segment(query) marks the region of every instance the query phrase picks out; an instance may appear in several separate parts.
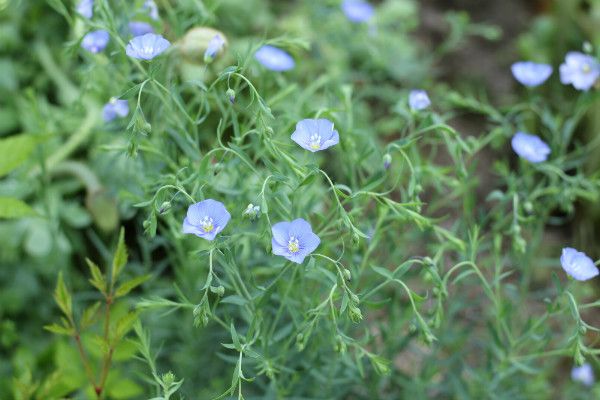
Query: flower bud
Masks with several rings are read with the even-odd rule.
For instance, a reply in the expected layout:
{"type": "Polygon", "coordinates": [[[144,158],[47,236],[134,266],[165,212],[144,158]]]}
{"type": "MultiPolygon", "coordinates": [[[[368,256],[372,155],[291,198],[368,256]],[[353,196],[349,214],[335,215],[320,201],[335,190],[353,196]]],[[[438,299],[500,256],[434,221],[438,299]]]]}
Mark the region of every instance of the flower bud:
{"type": "Polygon", "coordinates": [[[231,104],[234,104],[235,100],[235,96],[236,94],[234,90],[230,88],[226,91],[226,96],[227,96],[231,104]]]}
{"type": "Polygon", "coordinates": [[[222,52],[227,43],[226,37],[221,31],[206,27],[196,27],[187,31],[178,43],[178,48],[180,52],[188,61],[199,63],[203,61],[206,63],[212,62],[217,55],[222,52]]]}
{"type": "Polygon", "coordinates": [[[251,204],[250,202],[246,208],[243,213],[242,216],[247,217],[251,220],[253,220],[257,218],[259,213],[260,213],[260,206],[251,204]]]}
{"type": "Polygon", "coordinates": [[[388,153],[386,153],[383,157],[383,164],[385,169],[387,170],[391,166],[392,158],[390,154],[388,153]]]}
{"type": "Polygon", "coordinates": [[[162,203],[159,209],[159,213],[162,214],[163,214],[169,211],[170,210],[172,205],[171,202],[167,201],[166,201],[162,203]]]}
{"type": "Polygon", "coordinates": [[[361,321],[363,317],[361,311],[358,307],[351,305],[348,309],[349,316],[352,321],[352,322],[357,323],[361,321]]]}
{"type": "Polygon", "coordinates": [[[351,279],[351,274],[350,270],[349,270],[345,268],[343,271],[344,275],[346,279],[346,280],[350,281],[351,279]]]}

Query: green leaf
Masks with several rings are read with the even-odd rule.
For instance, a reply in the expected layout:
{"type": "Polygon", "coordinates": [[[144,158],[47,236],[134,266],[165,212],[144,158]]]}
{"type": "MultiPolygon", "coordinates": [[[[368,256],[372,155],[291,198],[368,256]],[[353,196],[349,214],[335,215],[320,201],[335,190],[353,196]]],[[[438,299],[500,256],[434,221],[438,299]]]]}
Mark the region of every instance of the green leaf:
{"type": "MultiPolygon", "coordinates": [[[[30,206],[20,200],[14,198],[4,197],[0,197],[0,218],[6,218],[8,219],[19,218],[38,215],[30,206]]],[[[2,162],[0,160],[0,165],[2,162]]]]}
{"type": "Polygon", "coordinates": [[[69,327],[62,326],[55,323],[53,324],[44,326],[44,329],[51,332],[59,335],[63,335],[72,336],[74,333],[73,329],[69,327]]]}
{"type": "Polygon", "coordinates": [[[126,264],[128,259],[127,249],[125,245],[124,236],[124,230],[125,229],[121,228],[117,248],[113,259],[112,270],[111,281],[114,285],[123,268],[126,264]]]}
{"type": "Polygon", "coordinates": [[[0,139],[0,177],[5,175],[16,168],[26,160],[28,159],[39,139],[39,138],[32,135],[23,134],[17,135],[4,139],[0,139]]]}
{"type": "Polygon", "coordinates": [[[70,294],[64,282],[61,271],[58,276],[58,279],[54,295],[54,298],[59,307],[65,315],[71,322],[72,318],[72,299],[70,294]]]}
{"type": "Polygon", "coordinates": [[[103,294],[106,295],[107,285],[106,281],[99,267],[95,263],[90,260],[86,258],[86,261],[90,269],[92,277],[89,282],[103,294]]]}
{"type": "Polygon", "coordinates": [[[100,302],[96,302],[91,306],[85,309],[85,310],[82,315],[80,323],[80,329],[83,330],[87,328],[93,324],[96,318],[99,309],[101,304],[100,302]]]}
{"type": "Polygon", "coordinates": [[[127,294],[136,287],[145,282],[152,277],[149,273],[148,275],[145,275],[137,277],[125,282],[116,290],[115,294],[115,298],[121,297],[127,294]]]}
{"type": "Polygon", "coordinates": [[[115,342],[118,341],[126,335],[133,327],[135,323],[138,319],[138,312],[129,312],[118,320],[116,325],[114,338],[113,338],[115,342]]]}

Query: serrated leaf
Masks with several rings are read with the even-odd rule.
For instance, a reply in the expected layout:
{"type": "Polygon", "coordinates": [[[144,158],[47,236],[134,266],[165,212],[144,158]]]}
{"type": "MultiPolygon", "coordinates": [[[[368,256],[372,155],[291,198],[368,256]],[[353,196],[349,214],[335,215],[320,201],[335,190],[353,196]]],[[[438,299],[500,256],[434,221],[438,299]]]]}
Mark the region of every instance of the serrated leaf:
{"type": "Polygon", "coordinates": [[[86,258],[86,261],[89,266],[92,277],[89,281],[90,283],[102,293],[106,295],[106,291],[107,287],[106,281],[99,267],[95,263],[90,260],[86,258]]]}
{"type": "Polygon", "coordinates": [[[32,208],[22,201],[15,198],[5,197],[0,197],[0,218],[5,218],[10,219],[19,218],[38,215],[32,208]]]}
{"type": "Polygon", "coordinates": [[[114,337],[114,341],[117,341],[124,337],[133,327],[135,323],[138,319],[138,312],[130,312],[125,315],[118,320],[116,324],[114,337]]]}
{"type": "Polygon", "coordinates": [[[74,332],[71,328],[65,327],[55,323],[53,324],[44,326],[44,329],[53,333],[60,335],[72,336],[74,332]]]}
{"type": "Polygon", "coordinates": [[[69,320],[72,320],[72,299],[70,294],[64,282],[62,272],[59,272],[57,284],[55,289],[54,298],[59,307],[69,320]]]}
{"type": "Polygon", "coordinates": [[[132,290],[146,281],[151,278],[150,274],[137,277],[125,282],[121,285],[117,289],[115,293],[115,298],[121,297],[127,294],[132,290]]]}
{"type": "Polygon", "coordinates": [[[85,309],[85,310],[82,315],[81,320],[79,324],[80,325],[80,329],[83,330],[87,328],[93,324],[96,318],[98,310],[99,309],[101,304],[100,302],[96,302],[91,306],[85,309]]]}
{"type": "Polygon", "coordinates": [[[23,134],[17,135],[4,139],[0,139],[0,177],[5,175],[16,168],[26,160],[28,159],[39,139],[39,138],[32,135],[23,134]]]}
{"type": "Polygon", "coordinates": [[[121,228],[117,248],[113,259],[111,279],[112,285],[117,280],[119,275],[122,271],[127,262],[128,257],[127,250],[124,239],[124,230],[125,229],[121,228]]]}

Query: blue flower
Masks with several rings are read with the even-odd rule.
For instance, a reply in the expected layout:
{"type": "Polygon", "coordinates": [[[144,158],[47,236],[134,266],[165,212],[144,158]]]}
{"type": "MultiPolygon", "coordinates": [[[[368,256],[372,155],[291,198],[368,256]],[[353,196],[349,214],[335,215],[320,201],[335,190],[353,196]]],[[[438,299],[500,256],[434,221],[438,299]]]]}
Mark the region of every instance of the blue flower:
{"type": "Polygon", "coordinates": [[[210,199],[208,199],[189,206],[186,217],[183,222],[183,233],[189,234],[193,234],[197,236],[210,241],[214,240],[215,236],[224,229],[230,220],[231,216],[223,204],[223,203],[210,199]]]}
{"type": "Polygon", "coordinates": [[[170,47],[171,43],[160,35],[151,33],[148,33],[141,36],[133,37],[126,47],[126,54],[131,57],[144,60],[150,60],[162,53],[170,47]]]}
{"type": "Polygon", "coordinates": [[[560,67],[560,79],[563,84],[572,84],[576,89],[586,91],[592,87],[600,75],[600,65],[596,59],[588,55],[578,52],[570,52],[566,54],[565,62],[560,67]]]}
{"type": "Polygon", "coordinates": [[[295,67],[295,62],[293,58],[286,52],[278,48],[269,45],[265,45],[260,48],[255,54],[256,60],[268,69],[279,72],[286,71],[291,69],[295,67]]]}
{"type": "Polygon", "coordinates": [[[272,226],[272,244],[273,254],[282,256],[295,263],[301,264],[306,256],[310,255],[320,244],[320,240],[318,236],[312,232],[312,229],[309,223],[303,219],[300,218],[290,222],[281,222],[277,223],[272,226]]]}
{"type": "Polygon", "coordinates": [[[326,119],[305,119],[296,123],[296,129],[291,136],[292,140],[305,149],[314,152],[326,149],[334,145],[339,143],[339,134],[334,128],[334,123],[326,119]]]}
{"type": "Polygon", "coordinates": [[[204,58],[205,62],[209,62],[213,60],[216,55],[221,51],[225,44],[225,41],[220,34],[216,34],[209,42],[206,50],[204,54],[204,58]]]}
{"type": "Polygon", "coordinates": [[[81,47],[90,52],[95,53],[99,53],[105,49],[110,39],[110,36],[108,32],[104,30],[98,30],[87,33],[84,37],[81,43],[81,47]]]}
{"type": "Polygon", "coordinates": [[[154,29],[152,25],[148,23],[141,21],[131,21],[128,25],[130,31],[133,37],[141,36],[146,34],[149,33],[154,33],[154,29]]]}
{"type": "Polygon", "coordinates": [[[362,0],[344,0],[341,6],[343,11],[346,16],[351,22],[360,23],[365,22],[372,18],[374,14],[374,8],[371,4],[366,1],[362,0]]]}
{"type": "Polygon", "coordinates": [[[155,20],[159,20],[159,17],[158,8],[154,0],[146,0],[142,8],[146,10],[149,14],[150,17],[155,20]]]}
{"type": "Polygon", "coordinates": [[[599,271],[592,260],[584,253],[568,247],[567,248],[563,248],[560,260],[562,267],[568,275],[579,281],[586,281],[598,275],[599,271]]]}
{"type": "Polygon", "coordinates": [[[512,148],[518,155],[532,163],[539,163],[547,160],[548,156],[551,152],[551,150],[549,146],[537,136],[522,132],[517,132],[513,137],[511,141],[512,148]]]}
{"type": "Polygon", "coordinates": [[[586,363],[578,367],[573,367],[571,372],[571,376],[572,380],[582,383],[587,386],[593,386],[595,379],[593,369],[589,363],[586,363]]]}
{"type": "Polygon", "coordinates": [[[513,75],[517,81],[526,86],[531,87],[539,86],[549,78],[553,71],[552,65],[537,63],[528,61],[515,62],[511,67],[511,70],[513,75]]]}
{"type": "Polygon", "coordinates": [[[426,91],[422,90],[412,90],[409,94],[409,104],[410,108],[414,111],[419,111],[427,108],[430,106],[431,102],[426,91]]]}
{"type": "Polygon", "coordinates": [[[105,122],[109,122],[113,120],[118,117],[122,118],[128,115],[129,111],[129,106],[127,100],[120,100],[115,98],[111,98],[108,103],[105,104],[103,108],[103,118],[105,122]]]}
{"type": "Polygon", "coordinates": [[[94,0],[80,0],[77,5],[76,10],[79,14],[88,19],[92,18],[93,14],[93,12],[94,0]]]}

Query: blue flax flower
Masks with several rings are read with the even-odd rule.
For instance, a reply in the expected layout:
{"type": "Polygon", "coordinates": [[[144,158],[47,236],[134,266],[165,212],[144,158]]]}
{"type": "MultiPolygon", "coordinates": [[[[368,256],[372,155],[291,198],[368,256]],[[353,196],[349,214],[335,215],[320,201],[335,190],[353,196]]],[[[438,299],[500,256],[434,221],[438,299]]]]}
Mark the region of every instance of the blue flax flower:
{"type": "Polygon", "coordinates": [[[80,0],[77,5],[76,8],[77,13],[88,19],[92,19],[93,13],[94,0],[80,0]]]}
{"type": "Polygon", "coordinates": [[[566,84],[572,84],[577,90],[587,91],[592,87],[600,75],[600,65],[596,59],[591,56],[578,52],[569,52],[566,56],[565,61],[560,67],[560,75],[561,83],[566,84]]]}
{"type": "Polygon", "coordinates": [[[103,108],[103,118],[105,122],[109,122],[113,120],[118,117],[122,118],[128,115],[129,111],[129,106],[127,100],[122,100],[114,98],[111,98],[108,103],[105,104],[103,108]]]}
{"type": "Polygon", "coordinates": [[[154,0],[146,0],[142,8],[148,12],[150,17],[155,20],[159,20],[159,15],[158,8],[154,0]]]}
{"type": "Polygon", "coordinates": [[[215,236],[225,228],[231,218],[230,214],[222,203],[211,199],[208,199],[189,206],[186,217],[183,222],[183,233],[192,234],[210,241],[214,240],[215,236]]]}
{"type": "Polygon", "coordinates": [[[84,36],[81,43],[81,47],[88,51],[92,53],[98,53],[104,50],[108,44],[110,37],[109,33],[104,30],[97,30],[88,33],[84,36]]]}
{"type": "Polygon", "coordinates": [[[374,8],[371,4],[366,1],[362,0],[344,0],[341,6],[344,13],[348,19],[352,22],[359,23],[366,22],[373,17],[374,13],[374,8]]]}
{"type": "Polygon", "coordinates": [[[255,54],[256,60],[268,69],[279,72],[286,71],[291,69],[295,67],[295,62],[293,58],[285,51],[273,46],[266,45],[259,48],[255,54]]]}
{"type": "Polygon", "coordinates": [[[131,21],[128,25],[130,31],[133,37],[142,36],[148,33],[154,33],[154,29],[152,25],[146,22],[140,21],[131,21]]]}
{"type": "Polygon", "coordinates": [[[560,260],[562,267],[568,275],[579,281],[586,281],[598,275],[599,271],[592,260],[584,253],[568,247],[567,248],[563,248],[560,260]]]}
{"type": "Polygon", "coordinates": [[[422,90],[412,90],[409,94],[409,104],[410,108],[414,111],[419,111],[425,109],[430,106],[431,102],[426,91],[422,90]]]}
{"type": "Polygon", "coordinates": [[[272,244],[273,254],[282,256],[295,263],[301,264],[306,256],[310,255],[320,244],[320,238],[313,232],[309,223],[303,219],[300,218],[290,222],[281,222],[277,223],[272,226],[272,244]]]}
{"type": "Polygon", "coordinates": [[[225,41],[221,35],[216,34],[209,42],[206,50],[204,54],[204,58],[205,62],[209,62],[213,60],[218,53],[222,50],[225,44],[225,41]]]}
{"type": "Polygon", "coordinates": [[[571,372],[571,376],[572,380],[582,383],[587,386],[593,386],[595,379],[593,369],[589,363],[586,363],[578,367],[573,367],[571,372]]]}
{"type": "Polygon", "coordinates": [[[305,119],[296,123],[296,129],[291,136],[292,140],[305,149],[314,152],[326,149],[334,145],[339,143],[339,134],[334,128],[334,123],[326,119],[305,119]]]}
{"type": "Polygon", "coordinates": [[[521,157],[532,163],[539,163],[547,160],[548,156],[551,152],[550,147],[542,140],[537,136],[522,132],[518,132],[512,137],[511,143],[513,150],[521,157]]]}
{"type": "Polygon", "coordinates": [[[131,39],[126,48],[126,54],[131,57],[144,60],[150,60],[162,53],[170,47],[171,43],[160,35],[152,33],[148,33],[141,36],[138,36],[131,39]]]}
{"type": "Polygon", "coordinates": [[[545,82],[551,75],[553,71],[552,65],[537,63],[529,61],[520,61],[512,64],[511,69],[513,75],[516,80],[525,86],[532,87],[538,86],[545,82]]]}

